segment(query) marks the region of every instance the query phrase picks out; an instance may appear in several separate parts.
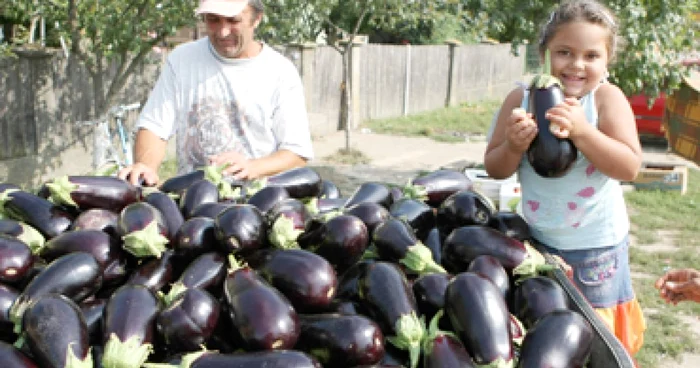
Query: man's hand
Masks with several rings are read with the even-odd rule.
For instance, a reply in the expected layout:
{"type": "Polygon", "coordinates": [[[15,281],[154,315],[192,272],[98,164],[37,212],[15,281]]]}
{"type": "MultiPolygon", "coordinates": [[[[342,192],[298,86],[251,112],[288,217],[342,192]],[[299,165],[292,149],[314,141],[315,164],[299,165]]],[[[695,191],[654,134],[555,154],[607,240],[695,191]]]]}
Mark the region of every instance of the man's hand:
{"type": "Polygon", "coordinates": [[[157,172],[152,168],[142,163],[136,163],[126,167],[119,171],[118,176],[120,178],[126,180],[135,185],[154,186],[158,184],[159,180],[157,172]]]}
{"type": "Polygon", "coordinates": [[[210,164],[219,166],[226,165],[223,171],[224,176],[232,176],[238,180],[244,180],[257,179],[259,175],[254,170],[252,161],[242,154],[235,151],[230,151],[209,157],[210,164]]]}
{"type": "Polygon", "coordinates": [[[655,286],[659,291],[662,298],[668,303],[676,304],[682,301],[691,301],[700,302],[700,272],[692,269],[676,269],[669,271],[663,276],[656,281],[655,286]]]}

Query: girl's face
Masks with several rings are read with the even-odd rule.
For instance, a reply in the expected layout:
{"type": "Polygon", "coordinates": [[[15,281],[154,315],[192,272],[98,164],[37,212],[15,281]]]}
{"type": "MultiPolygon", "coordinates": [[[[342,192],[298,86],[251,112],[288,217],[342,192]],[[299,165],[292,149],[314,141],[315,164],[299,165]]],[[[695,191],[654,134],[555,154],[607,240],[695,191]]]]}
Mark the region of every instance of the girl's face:
{"type": "Polygon", "coordinates": [[[605,76],[609,55],[608,50],[609,30],[600,25],[583,21],[578,21],[560,25],[558,29],[547,46],[550,52],[551,64],[551,74],[562,82],[564,89],[564,94],[568,97],[581,97],[593,90],[605,76]]]}

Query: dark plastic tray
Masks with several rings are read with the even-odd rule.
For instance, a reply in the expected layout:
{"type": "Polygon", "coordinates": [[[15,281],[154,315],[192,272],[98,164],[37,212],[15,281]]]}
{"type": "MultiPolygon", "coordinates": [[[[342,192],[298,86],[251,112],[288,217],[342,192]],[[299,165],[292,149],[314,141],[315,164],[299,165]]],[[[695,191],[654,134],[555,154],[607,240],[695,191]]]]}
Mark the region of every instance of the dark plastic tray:
{"type": "MultiPolygon", "coordinates": [[[[563,287],[569,298],[571,308],[580,313],[588,320],[594,330],[595,336],[592,345],[592,350],[587,368],[635,368],[634,362],[626,350],[619,341],[599,317],[597,313],[581,293],[561,269],[557,267],[547,275],[556,281],[563,287]]],[[[550,254],[543,252],[548,264],[559,265],[550,254]]]]}

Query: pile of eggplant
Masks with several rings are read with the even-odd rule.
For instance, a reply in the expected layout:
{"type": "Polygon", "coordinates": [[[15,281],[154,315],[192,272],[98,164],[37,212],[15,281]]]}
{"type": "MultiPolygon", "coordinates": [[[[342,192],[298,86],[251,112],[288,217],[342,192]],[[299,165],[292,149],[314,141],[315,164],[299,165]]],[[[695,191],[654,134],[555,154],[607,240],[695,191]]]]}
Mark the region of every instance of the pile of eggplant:
{"type": "Polygon", "coordinates": [[[541,254],[529,245],[529,227],[517,213],[497,212],[490,200],[474,190],[463,172],[442,169],[417,175],[405,186],[368,181],[344,196],[333,182],[323,179],[312,167],[296,168],[255,182],[237,183],[223,178],[217,168],[208,167],[167,179],[157,188],[138,187],[111,176],[67,176],[50,180],[34,192],[9,183],[0,183],[0,358],[3,367],[135,368],[140,367],[293,367],[585,367],[594,335],[588,321],[570,308],[566,292],[546,274],[548,268],[541,254]]]}

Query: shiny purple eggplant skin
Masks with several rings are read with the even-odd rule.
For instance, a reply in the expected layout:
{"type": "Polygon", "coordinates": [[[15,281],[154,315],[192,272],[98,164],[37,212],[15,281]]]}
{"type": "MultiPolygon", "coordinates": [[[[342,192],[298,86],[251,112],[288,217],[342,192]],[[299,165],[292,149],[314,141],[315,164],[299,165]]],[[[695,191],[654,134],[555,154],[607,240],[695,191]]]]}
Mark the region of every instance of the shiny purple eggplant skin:
{"type": "Polygon", "coordinates": [[[431,252],[434,261],[439,264],[442,264],[442,250],[443,238],[438,227],[434,227],[427,232],[423,238],[419,238],[422,242],[431,252]]]}
{"type": "Polygon", "coordinates": [[[11,286],[0,283],[0,337],[12,336],[13,332],[14,324],[10,317],[10,310],[13,304],[18,297],[20,293],[17,289],[11,286]]]}
{"type": "Polygon", "coordinates": [[[378,225],[390,217],[389,210],[381,204],[372,202],[364,202],[349,206],[345,206],[343,214],[355,216],[364,222],[367,228],[369,237],[371,237],[377,225],[378,225]]]}
{"type": "Polygon", "coordinates": [[[186,259],[193,259],[202,254],[213,251],[217,248],[217,241],[215,223],[214,218],[204,217],[192,217],[181,224],[173,240],[173,249],[178,257],[186,259]]]}
{"type": "Polygon", "coordinates": [[[146,202],[137,202],[127,206],[120,212],[118,222],[118,233],[122,237],[135,231],[142,230],[155,221],[160,234],[167,238],[168,234],[167,226],[163,217],[159,210],[152,205],[146,202]]]}
{"type": "Polygon", "coordinates": [[[81,302],[100,288],[102,284],[102,269],[97,261],[92,255],[82,252],[75,252],[61,256],[50,263],[27,284],[11,309],[11,316],[14,321],[18,321],[26,308],[37,299],[43,295],[55,293],[64,295],[77,303],[81,302]]]}
{"type": "Polygon", "coordinates": [[[70,349],[75,357],[82,361],[91,360],[90,349],[86,322],[79,307],[71,300],[63,295],[55,294],[47,294],[38,298],[24,313],[22,323],[23,335],[33,357],[41,367],[53,368],[51,367],[61,368],[65,367],[67,357],[70,349]]]}
{"type": "Polygon", "coordinates": [[[427,196],[426,203],[433,208],[439,207],[446,198],[459,191],[471,189],[472,185],[471,181],[463,172],[447,169],[440,169],[417,177],[410,181],[412,186],[419,186],[425,189],[427,196]]]}
{"type": "Polygon", "coordinates": [[[190,185],[184,192],[181,197],[179,203],[180,209],[183,216],[186,219],[190,218],[193,211],[196,207],[204,203],[216,203],[220,201],[219,191],[216,184],[206,179],[204,179],[190,185]]]}
{"type": "Polygon", "coordinates": [[[470,264],[467,269],[468,272],[473,272],[481,275],[487,278],[497,286],[501,292],[503,297],[508,300],[511,282],[508,273],[496,257],[489,255],[482,255],[475,258],[470,264]]]}
{"type": "Polygon", "coordinates": [[[242,267],[228,273],[224,283],[224,293],[230,319],[246,349],[247,350],[281,350],[293,348],[298,339],[300,331],[298,316],[288,299],[279,291],[270,285],[250,267],[242,267]]]}
{"type": "Polygon", "coordinates": [[[515,212],[499,211],[492,215],[488,225],[510,237],[514,238],[522,242],[531,239],[531,235],[529,226],[522,216],[515,212]]]}
{"type": "Polygon", "coordinates": [[[218,242],[221,250],[226,253],[243,254],[249,253],[261,248],[267,244],[267,224],[262,213],[257,207],[247,204],[236,204],[225,210],[218,215],[215,220],[215,225],[218,242]]]}
{"type": "Polygon", "coordinates": [[[474,362],[480,365],[491,363],[501,358],[507,362],[512,360],[514,356],[509,327],[510,317],[505,301],[499,289],[488,279],[475,273],[464,272],[455,276],[452,282],[448,285],[445,297],[445,311],[449,318],[454,331],[466,348],[471,354],[474,362]]]}
{"type": "Polygon", "coordinates": [[[91,254],[95,258],[102,268],[106,268],[108,264],[120,256],[123,256],[123,251],[119,242],[108,234],[100,230],[73,230],[61,234],[47,241],[40,251],[39,256],[45,260],[50,262],[59,257],[72,252],[83,252],[91,254]]]}
{"type": "Polygon", "coordinates": [[[432,208],[425,203],[415,199],[407,198],[403,198],[390,205],[389,212],[391,216],[405,220],[412,228],[418,238],[422,238],[426,236],[429,231],[436,226],[436,217],[432,208]]]}
{"type": "Polygon", "coordinates": [[[415,297],[403,272],[396,264],[387,262],[376,262],[368,265],[360,280],[360,287],[361,303],[368,311],[370,316],[381,328],[385,335],[396,335],[396,323],[401,316],[413,313],[419,314],[415,297]]]}
{"type": "Polygon", "coordinates": [[[226,276],[226,259],[220,253],[212,251],[203,254],[194,259],[185,269],[178,279],[178,283],[180,283],[187,288],[196,288],[205,289],[213,293],[218,294],[221,289],[224,280],[226,276]]]}
{"type": "Polygon", "coordinates": [[[360,281],[367,267],[372,263],[377,261],[373,259],[367,259],[365,260],[361,260],[352,265],[346,270],[339,274],[335,299],[356,302],[360,301],[360,281]]]}
{"type": "Polygon", "coordinates": [[[261,251],[259,262],[249,261],[249,265],[263,278],[270,284],[279,290],[289,300],[296,311],[300,313],[309,313],[322,311],[328,308],[335,295],[337,288],[337,277],[335,271],[329,262],[319,255],[303,249],[277,249],[268,251],[261,251]]]}
{"type": "Polygon", "coordinates": [[[373,233],[372,241],[376,248],[378,254],[381,259],[386,261],[397,262],[404,258],[407,254],[410,247],[419,243],[414,231],[406,221],[394,217],[390,217],[376,227],[373,233]]]}
{"type": "Polygon", "coordinates": [[[177,175],[169,178],[162,182],[162,183],[159,187],[160,191],[167,193],[180,194],[184,192],[188,187],[196,182],[205,178],[205,173],[202,169],[198,169],[187,173],[177,175]]]}
{"type": "Polygon", "coordinates": [[[565,290],[554,280],[545,276],[533,276],[523,280],[514,287],[511,302],[511,312],[523,323],[526,328],[533,326],[538,319],[547,314],[555,310],[565,310],[570,309],[568,296],[565,290]]]}
{"type": "Polygon", "coordinates": [[[385,184],[377,182],[364,182],[351,194],[346,203],[345,207],[350,207],[357,204],[367,202],[376,203],[381,205],[387,209],[391,206],[393,199],[391,195],[390,188],[385,184]]]}
{"type": "Polygon", "coordinates": [[[34,262],[34,257],[30,249],[27,244],[20,240],[8,235],[0,234],[0,282],[9,283],[15,283],[27,277],[32,269],[34,262]]]}
{"type": "Polygon", "coordinates": [[[359,218],[351,215],[340,215],[330,219],[316,228],[301,234],[297,240],[301,248],[309,250],[323,257],[335,268],[337,273],[341,273],[354,264],[362,257],[369,244],[369,238],[366,226],[359,218]]]}
{"type": "Polygon", "coordinates": [[[94,208],[83,211],[76,217],[71,226],[70,230],[101,230],[113,236],[117,237],[117,225],[120,213],[109,210],[97,208],[94,208]]]}
{"type": "Polygon", "coordinates": [[[456,193],[445,199],[437,211],[437,223],[443,234],[447,234],[455,228],[462,226],[475,225],[487,225],[495,211],[492,204],[483,195],[471,190],[465,190],[456,193]]]}
{"type": "Polygon", "coordinates": [[[190,218],[199,217],[205,217],[209,218],[214,219],[222,212],[230,207],[236,203],[225,201],[221,201],[219,202],[211,202],[203,203],[199,205],[194,209],[190,215],[190,218]]]}
{"type": "Polygon", "coordinates": [[[280,201],[272,208],[267,212],[265,216],[268,223],[268,237],[271,243],[275,246],[284,248],[291,246],[286,241],[295,241],[291,239],[279,239],[276,235],[276,225],[281,221],[291,222],[292,230],[303,232],[309,227],[309,223],[313,220],[313,216],[301,200],[293,198],[289,198],[280,201]]]}
{"type": "Polygon", "coordinates": [[[152,258],[145,261],[139,265],[136,269],[131,272],[126,284],[139,285],[145,286],[154,293],[160,291],[177,277],[174,262],[174,251],[170,250],[166,250],[162,254],[160,258],[152,258]]]}
{"type": "Polygon", "coordinates": [[[428,273],[417,278],[412,284],[412,289],[417,303],[417,307],[421,315],[425,316],[425,321],[430,321],[438,311],[444,308],[445,296],[447,288],[452,276],[444,273],[428,273]]]}
{"type": "Polygon", "coordinates": [[[384,336],[378,325],[373,321],[365,316],[355,315],[325,314],[300,315],[301,334],[295,349],[303,351],[314,357],[325,367],[351,368],[359,365],[374,364],[379,362],[384,354],[384,336]]]}
{"type": "Polygon", "coordinates": [[[0,341],[0,362],[2,362],[3,368],[38,368],[38,365],[26,355],[12,345],[4,341],[0,341]]]}
{"type": "MultiPolygon", "coordinates": [[[[122,210],[125,206],[140,200],[141,195],[140,188],[123,179],[113,176],[67,176],[68,183],[75,186],[68,194],[77,207],[82,210],[86,210],[92,208],[100,208],[118,212],[122,210]]],[[[55,203],[61,203],[53,189],[49,187],[55,203]]],[[[55,183],[49,182],[47,186],[55,183]]]]}
{"type": "Polygon", "coordinates": [[[428,344],[428,348],[424,350],[423,363],[423,368],[475,368],[477,367],[461,342],[456,338],[443,333],[436,336],[431,339],[428,344]]]}
{"type": "Polygon", "coordinates": [[[128,284],[120,287],[115,291],[109,299],[105,307],[103,318],[103,343],[108,343],[112,334],[119,340],[124,342],[131,338],[135,338],[140,345],[152,343],[155,336],[155,321],[159,311],[159,304],[157,299],[153,293],[147,288],[141,285],[132,285],[128,284]]]}
{"type": "Polygon", "coordinates": [[[343,208],[348,198],[341,197],[343,198],[318,198],[316,205],[319,214],[327,213],[333,211],[342,211],[343,208]]]}
{"type": "Polygon", "coordinates": [[[64,209],[58,206],[46,199],[25,191],[24,190],[14,191],[9,193],[3,205],[6,213],[10,218],[27,223],[39,231],[47,240],[69,230],[75,217],[64,209]]]}
{"type": "Polygon", "coordinates": [[[557,138],[550,130],[550,122],[546,117],[546,112],[551,108],[564,101],[564,95],[559,85],[555,84],[545,88],[539,88],[533,85],[530,89],[528,111],[532,113],[538,128],[538,132],[528,148],[526,155],[529,162],[537,174],[546,178],[556,178],[565,175],[573,165],[578,155],[578,150],[570,139],[557,138]]]}
{"type": "Polygon", "coordinates": [[[246,203],[256,207],[264,214],[265,214],[281,201],[290,198],[289,194],[285,188],[280,186],[269,186],[261,189],[251,196],[246,203]]]}
{"type": "Polygon", "coordinates": [[[192,362],[191,368],[262,368],[323,368],[317,360],[303,352],[294,350],[273,350],[269,351],[250,352],[231,354],[223,354],[212,352],[206,352],[197,359],[192,362]]]}
{"type": "Polygon", "coordinates": [[[79,306],[85,320],[90,343],[90,345],[102,345],[102,328],[104,312],[108,299],[104,298],[96,298],[94,299],[87,300],[79,304],[79,306]]]}
{"type": "Polygon", "coordinates": [[[316,170],[307,166],[287,170],[266,178],[266,186],[273,186],[282,187],[286,189],[290,197],[300,199],[313,197],[317,197],[321,191],[322,187],[322,179],[316,170]]]}
{"type": "Polygon", "coordinates": [[[25,232],[24,227],[27,224],[22,224],[20,221],[9,219],[0,218],[0,234],[8,235],[16,238],[21,235],[25,232]]]}
{"type": "Polygon", "coordinates": [[[589,322],[577,312],[569,310],[556,310],[542,317],[526,334],[520,350],[520,355],[517,367],[522,368],[550,367],[555,368],[580,368],[584,367],[589,355],[591,354],[594,332],[589,322]]]}
{"type": "Polygon", "coordinates": [[[204,290],[195,288],[187,290],[177,298],[174,302],[159,313],[156,320],[157,329],[168,347],[177,351],[194,351],[206,344],[214,331],[220,315],[220,306],[218,301],[210,294],[204,290]]]}
{"type": "Polygon", "coordinates": [[[318,198],[333,199],[338,199],[342,197],[341,191],[337,185],[332,181],[326,179],[322,179],[322,186],[320,194],[319,192],[318,198]]]}
{"type": "Polygon", "coordinates": [[[156,191],[148,194],[144,199],[144,201],[154,206],[162,214],[167,230],[168,228],[168,239],[173,242],[176,234],[184,222],[184,217],[177,202],[170,196],[164,192],[160,191],[156,191]]]}
{"type": "Polygon", "coordinates": [[[524,244],[494,229],[484,226],[473,225],[455,228],[446,238],[443,245],[443,264],[447,270],[453,273],[457,273],[465,271],[474,258],[485,254],[495,256],[507,271],[511,271],[525,260],[527,253],[524,244]]]}

